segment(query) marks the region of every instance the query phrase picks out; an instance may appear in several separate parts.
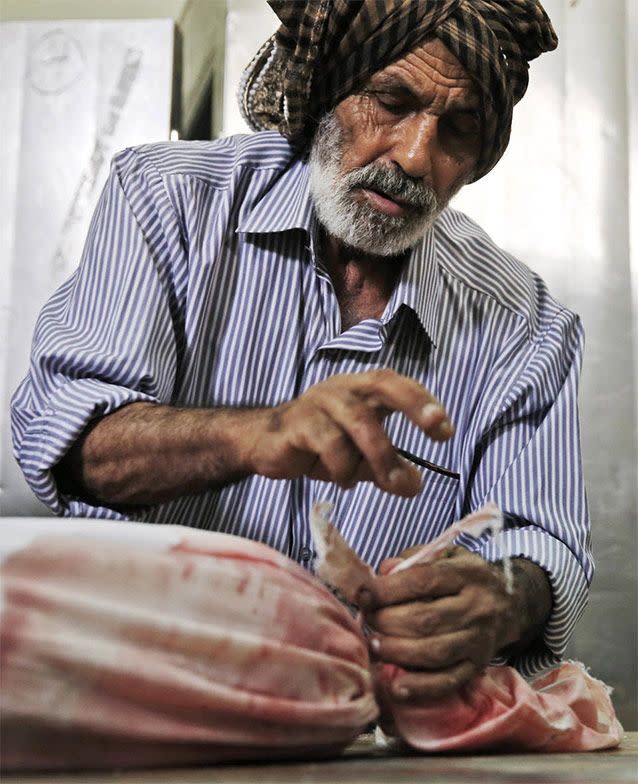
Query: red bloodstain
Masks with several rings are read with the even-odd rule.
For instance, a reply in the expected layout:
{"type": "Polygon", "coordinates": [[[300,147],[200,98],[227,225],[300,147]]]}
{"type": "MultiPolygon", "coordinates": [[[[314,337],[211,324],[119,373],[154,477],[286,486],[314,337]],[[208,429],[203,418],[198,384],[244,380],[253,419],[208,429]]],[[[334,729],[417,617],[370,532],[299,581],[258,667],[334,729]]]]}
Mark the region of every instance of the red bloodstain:
{"type": "Polygon", "coordinates": [[[28,636],[28,631],[31,625],[29,615],[20,608],[4,608],[0,622],[0,670],[4,670],[7,662],[11,659],[12,653],[22,645],[25,637],[28,636]]]}
{"type": "Polygon", "coordinates": [[[185,561],[182,565],[181,575],[184,580],[188,580],[193,574],[195,570],[195,562],[188,560],[190,561],[185,561]]]}
{"type": "Polygon", "coordinates": [[[247,587],[250,582],[250,577],[247,575],[240,579],[237,585],[237,591],[239,594],[243,594],[247,587]]]}

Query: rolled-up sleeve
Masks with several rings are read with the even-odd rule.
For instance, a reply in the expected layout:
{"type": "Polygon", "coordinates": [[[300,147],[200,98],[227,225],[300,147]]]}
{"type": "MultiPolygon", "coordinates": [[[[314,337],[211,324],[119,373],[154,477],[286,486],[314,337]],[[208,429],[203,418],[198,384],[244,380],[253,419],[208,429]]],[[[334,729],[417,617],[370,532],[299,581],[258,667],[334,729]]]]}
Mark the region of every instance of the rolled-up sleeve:
{"type": "Polygon", "coordinates": [[[52,470],[91,421],[136,401],[170,403],[178,370],[177,349],[181,336],[178,279],[185,252],[180,225],[159,173],[150,164],[141,162],[133,149],[117,155],[93,218],[79,268],[48,302],[39,317],[34,336],[29,373],[12,398],[12,432],[15,455],[33,492],[58,515],[125,518],[125,514],[64,496],[56,485],[52,470]]]}
{"type": "Polygon", "coordinates": [[[579,319],[568,311],[562,309],[539,339],[527,347],[520,361],[520,372],[514,372],[494,415],[494,420],[475,453],[466,503],[474,509],[489,500],[496,502],[505,514],[506,528],[501,534],[476,540],[466,536],[459,542],[490,561],[501,561],[504,556],[523,557],[539,565],[546,572],[552,591],[552,611],[544,630],[542,641],[514,663],[525,674],[531,674],[553,663],[562,656],[577,621],[585,608],[594,567],[591,553],[590,526],[582,472],[577,397],[583,342],[583,331],[579,319]]]}

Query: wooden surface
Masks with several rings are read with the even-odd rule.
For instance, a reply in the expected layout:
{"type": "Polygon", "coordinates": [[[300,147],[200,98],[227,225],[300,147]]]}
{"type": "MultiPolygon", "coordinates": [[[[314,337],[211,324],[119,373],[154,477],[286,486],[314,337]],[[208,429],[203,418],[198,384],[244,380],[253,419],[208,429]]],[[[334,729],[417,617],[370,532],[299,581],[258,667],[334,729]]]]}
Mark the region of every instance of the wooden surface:
{"type": "Polygon", "coordinates": [[[605,784],[609,782],[638,782],[638,732],[627,733],[620,749],[579,754],[528,754],[453,756],[413,755],[376,747],[371,736],[366,736],[355,743],[338,759],[320,762],[226,765],[192,768],[95,773],[20,775],[2,776],[3,784],[277,784],[463,784],[584,784],[605,784]]]}

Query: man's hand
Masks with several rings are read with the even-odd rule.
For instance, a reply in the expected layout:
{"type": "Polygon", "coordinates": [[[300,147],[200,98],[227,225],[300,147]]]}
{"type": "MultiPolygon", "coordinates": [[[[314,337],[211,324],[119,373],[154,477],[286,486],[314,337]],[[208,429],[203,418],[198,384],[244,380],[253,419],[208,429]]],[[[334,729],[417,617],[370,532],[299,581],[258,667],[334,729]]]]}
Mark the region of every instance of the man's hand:
{"type": "MultiPolygon", "coordinates": [[[[513,560],[515,586],[513,594],[507,594],[502,569],[459,547],[454,547],[449,557],[410,568],[392,575],[388,573],[396,559],[383,562],[367,609],[363,607],[366,621],[373,629],[371,647],[374,655],[382,661],[398,665],[409,672],[394,680],[392,686],[395,697],[406,700],[436,698],[456,690],[486,667],[492,658],[503,648],[533,639],[548,617],[551,607],[551,591],[545,574],[537,565],[523,559],[513,560]]],[[[413,548],[401,554],[405,558],[413,552],[413,548]]]]}
{"type": "Polygon", "coordinates": [[[400,411],[434,440],[445,440],[453,434],[453,428],[441,404],[423,387],[416,382],[389,370],[383,369],[348,375],[337,375],[315,385],[294,401],[257,412],[248,435],[250,442],[246,455],[246,471],[277,479],[303,476],[334,482],[344,488],[351,488],[359,481],[372,481],[381,489],[401,496],[413,496],[420,491],[421,479],[419,471],[398,454],[383,428],[383,419],[392,411],[400,411]]]}
{"type": "Polygon", "coordinates": [[[132,403],[90,424],[54,470],[62,491],[99,503],[123,506],[162,503],[187,494],[193,494],[236,481],[255,473],[277,479],[290,479],[302,476],[332,481],[347,489],[367,479],[388,492],[409,497],[419,492],[421,484],[420,472],[397,453],[383,429],[383,420],[390,412],[401,411],[434,440],[446,440],[454,431],[440,403],[419,383],[388,370],[374,370],[362,373],[334,376],[312,387],[296,400],[268,409],[232,409],[180,408],[143,402],[132,403]]]}

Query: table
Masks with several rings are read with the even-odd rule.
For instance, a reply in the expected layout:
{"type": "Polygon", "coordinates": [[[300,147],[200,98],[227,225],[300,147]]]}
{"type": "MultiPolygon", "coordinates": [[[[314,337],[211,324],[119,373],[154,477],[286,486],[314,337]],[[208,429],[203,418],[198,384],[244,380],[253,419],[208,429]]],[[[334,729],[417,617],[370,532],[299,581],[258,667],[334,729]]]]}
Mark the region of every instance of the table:
{"type": "Polygon", "coordinates": [[[3,784],[417,784],[523,784],[606,784],[610,782],[638,782],[638,732],[629,732],[620,749],[580,754],[545,754],[419,755],[376,746],[372,736],[363,736],[348,748],[340,758],[319,762],[308,762],[223,765],[192,768],[94,773],[15,775],[2,777],[3,784]]]}

